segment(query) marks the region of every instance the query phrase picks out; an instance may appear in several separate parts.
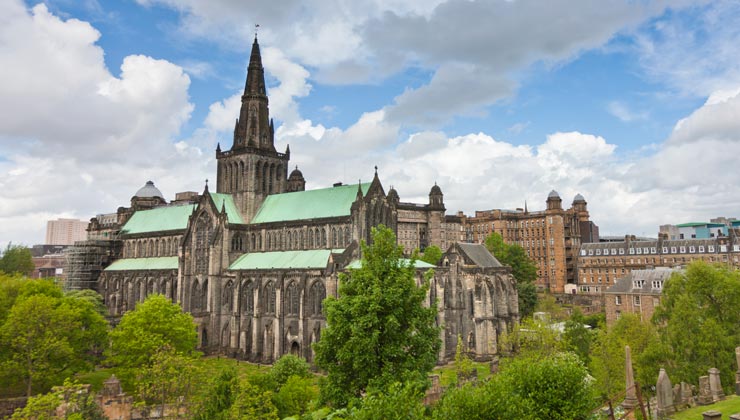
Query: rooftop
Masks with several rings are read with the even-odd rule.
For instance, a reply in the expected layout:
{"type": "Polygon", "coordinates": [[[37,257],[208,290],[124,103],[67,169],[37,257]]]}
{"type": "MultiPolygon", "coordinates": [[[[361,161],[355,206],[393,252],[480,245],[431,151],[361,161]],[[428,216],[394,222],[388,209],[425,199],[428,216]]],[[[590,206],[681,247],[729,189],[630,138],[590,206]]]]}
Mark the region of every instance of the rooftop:
{"type": "MultiPolygon", "coordinates": [[[[271,195],[267,197],[251,222],[252,224],[334,217],[350,215],[351,207],[357,196],[358,184],[345,185],[321,189],[303,191],[271,195]]],[[[367,193],[371,183],[362,183],[361,187],[363,195],[367,193]]]]}

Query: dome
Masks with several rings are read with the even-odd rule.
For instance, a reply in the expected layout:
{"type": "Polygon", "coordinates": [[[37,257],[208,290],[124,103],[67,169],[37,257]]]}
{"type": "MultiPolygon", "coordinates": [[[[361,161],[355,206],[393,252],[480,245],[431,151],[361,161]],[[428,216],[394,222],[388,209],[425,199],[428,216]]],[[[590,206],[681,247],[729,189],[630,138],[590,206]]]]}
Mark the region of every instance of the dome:
{"type": "Polygon", "coordinates": [[[391,186],[390,190],[388,192],[387,196],[389,199],[393,199],[398,200],[399,198],[398,194],[395,188],[391,186]]]}
{"type": "Polygon", "coordinates": [[[164,200],[164,198],[160,190],[153,185],[155,184],[151,181],[147,181],[146,184],[135,193],[134,197],[145,198],[158,197],[164,200]]]}
{"type": "Polygon", "coordinates": [[[575,203],[586,202],[585,198],[579,193],[574,197],[574,198],[573,202],[575,203]]]}
{"type": "Polygon", "coordinates": [[[289,176],[289,180],[298,178],[299,179],[303,179],[303,175],[301,171],[297,167],[291,172],[289,176]]]}
{"type": "Polygon", "coordinates": [[[548,199],[550,199],[555,198],[560,199],[560,197],[558,193],[554,190],[552,190],[548,195],[548,199]]]}
{"type": "Polygon", "coordinates": [[[442,195],[442,192],[440,187],[435,183],[433,187],[431,188],[429,196],[430,195],[442,195]]]}

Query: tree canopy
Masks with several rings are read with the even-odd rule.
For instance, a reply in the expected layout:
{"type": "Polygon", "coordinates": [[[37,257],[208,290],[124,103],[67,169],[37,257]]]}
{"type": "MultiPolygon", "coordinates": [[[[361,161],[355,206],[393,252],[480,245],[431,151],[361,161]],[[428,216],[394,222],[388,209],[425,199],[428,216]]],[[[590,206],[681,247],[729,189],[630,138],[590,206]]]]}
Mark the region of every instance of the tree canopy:
{"type": "Polygon", "coordinates": [[[32,255],[29,248],[21,245],[14,245],[9,243],[0,258],[0,271],[9,274],[19,274],[27,276],[31,274],[35,267],[33,262],[32,255]]]}
{"type": "Polygon", "coordinates": [[[186,355],[194,354],[197,341],[197,335],[192,315],[183,312],[178,304],[173,303],[163,295],[155,294],[149,296],[143,303],[139,303],[133,311],[128,312],[122,317],[120,322],[110,333],[110,340],[111,344],[108,354],[108,361],[117,366],[124,369],[121,373],[122,382],[130,381],[132,372],[128,372],[124,370],[150,366],[153,356],[159,351],[166,346],[170,347],[175,354],[186,355]]]}
{"type": "Polygon", "coordinates": [[[721,371],[722,383],[727,384],[734,382],[735,363],[734,350],[740,341],[740,271],[721,265],[711,265],[701,261],[695,261],[689,265],[684,272],[675,274],[667,280],[663,290],[661,304],[656,310],[653,319],[661,337],[660,346],[654,345],[649,350],[649,355],[657,359],[663,359],[663,364],[673,381],[695,382],[697,377],[707,374],[709,368],[716,367],[721,371]]]}
{"type": "Polygon", "coordinates": [[[402,248],[398,246],[393,231],[381,225],[372,230],[373,245],[362,244],[362,267],[351,271],[347,274],[339,274],[339,298],[329,297],[324,302],[328,325],[319,342],[315,344],[316,364],[327,371],[328,376],[321,388],[322,399],[336,407],[342,407],[372,388],[382,389],[393,382],[417,379],[425,380],[427,374],[435,364],[440,346],[439,329],[435,324],[437,312],[435,305],[424,307],[431,271],[424,277],[421,286],[417,286],[417,274],[412,260],[410,264],[403,262],[402,248]]]}
{"type": "Polygon", "coordinates": [[[513,276],[517,282],[517,288],[519,303],[519,311],[521,316],[525,317],[532,314],[537,302],[537,298],[535,282],[537,278],[537,265],[526,253],[522,247],[516,244],[508,244],[503,241],[503,237],[499,233],[493,232],[485,239],[485,245],[490,252],[503,264],[511,267],[513,276]]]}
{"type": "Polygon", "coordinates": [[[425,248],[423,254],[418,258],[421,260],[428,263],[433,265],[437,265],[442,258],[443,252],[437,245],[432,245],[425,248]]]}
{"type": "Polygon", "coordinates": [[[12,305],[0,327],[0,381],[9,386],[15,381],[22,380],[26,389],[26,394],[30,396],[33,390],[46,390],[72,373],[92,368],[101,354],[107,340],[107,323],[90,301],[63,296],[60,288],[51,281],[28,281],[13,293],[12,305]]]}

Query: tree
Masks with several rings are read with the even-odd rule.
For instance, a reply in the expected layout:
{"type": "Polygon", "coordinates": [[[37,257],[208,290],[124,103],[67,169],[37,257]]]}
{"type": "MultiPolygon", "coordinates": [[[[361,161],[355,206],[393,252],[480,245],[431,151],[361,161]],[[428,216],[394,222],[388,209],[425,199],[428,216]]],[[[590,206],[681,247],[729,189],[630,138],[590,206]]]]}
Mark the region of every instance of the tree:
{"type": "Polygon", "coordinates": [[[443,254],[442,250],[436,245],[432,245],[425,248],[423,253],[420,257],[420,261],[421,260],[428,263],[433,265],[437,265],[441,259],[443,254]]]}
{"type": "Polygon", "coordinates": [[[279,420],[277,409],[273,403],[273,392],[262,390],[246,381],[242,381],[240,385],[240,390],[233,404],[229,410],[229,420],[279,420]]]}
{"type": "Polygon", "coordinates": [[[527,318],[520,323],[515,325],[510,332],[502,334],[500,341],[500,348],[503,353],[514,353],[522,356],[543,355],[547,356],[555,354],[565,350],[565,344],[561,339],[559,331],[553,327],[550,323],[531,318],[527,318]]]}
{"type": "Polygon", "coordinates": [[[458,335],[457,340],[455,359],[454,365],[455,365],[456,376],[458,380],[461,378],[469,378],[475,368],[471,360],[465,352],[465,347],[461,335],[458,335]]]}
{"type": "Polygon", "coordinates": [[[199,377],[199,370],[195,365],[193,357],[176,352],[170,345],[166,344],[162,347],[152,356],[150,364],[140,369],[136,384],[137,395],[140,400],[148,405],[159,404],[163,413],[166,405],[176,403],[176,412],[179,413],[183,401],[188,401],[195,391],[197,381],[199,377]]]}
{"type": "Polygon", "coordinates": [[[76,299],[56,297],[45,294],[36,294],[26,297],[18,297],[5,322],[0,329],[0,348],[4,349],[0,372],[4,372],[4,382],[12,381],[13,378],[22,380],[26,388],[26,395],[30,396],[34,388],[47,389],[53,384],[57,384],[70,374],[92,368],[107,339],[107,323],[95,310],[89,302],[76,299]]]}
{"type": "Polygon", "coordinates": [[[493,232],[485,240],[485,245],[490,252],[503,264],[511,267],[513,276],[517,282],[517,288],[519,303],[519,311],[521,316],[525,317],[532,314],[537,302],[537,298],[535,282],[537,278],[537,266],[535,262],[529,258],[524,249],[520,246],[516,244],[508,244],[503,241],[503,237],[499,233],[493,232]]]}
{"type": "Polygon", "coordinates": [[[16,410],[10,420],[45,419],[67,419],[104,420],[108,419],[95,401],[94,394],[89,393],[89,389],[84,385],[78,384],[67,379],[62,386],[56,386],[50,393],[30,397],[25,407],[16,410]]]}
{"type": "Polygon", "coordinates": [[[303,415],[308,411],[310,402],[316,398],[317,392],[311,379],[296,375],[291,375],[287,380],[273,396],[273,401],[278,410],[278,414],[281,419],[289,416],[298,415],[303,415]]]}
{"type": "MultiPolygon", "coordinates": [[[[724,385],[734,382],[735,361],[734,350],[740,340],[740,272],[727,266],[711,265],[701,261],[695,261],[689,265],[684,272],[672,275],[664,287],[660,306],[656,309],[653,320],[661,336],[661,344],[651,346],[647,354],[654,360],[662,360],[673,382],[683,381],[694,382],[699,375],[706,375],[708,368],[717,367],[720,371],[724,385]]],[[[658,366],[653,366],[656,375],[658,366]]]]}
{"type": "Polygon", "coordinates": [[[98,313],[103,316],[106,316],[108,313],[106,306],[104,305],[103,298],[100,294],[93,290],[87,289],[81,290],[75,290],[67,292],[66,295],[71,298],[86,300],[90,302],[98,313]]]}
{"type": "Polygon", "coordinates": [[[188,356],[195,354],[195,348],[197,341],[196,327],[191,314],[183,312],[178,304],[173,303],[163,295],[155,294],[150,296],[142,303],[138,304],[134,310],[126,313],[121,319],[120,323],[111,331],[110,336],[111,345],[108,351],[108,361],[122,369],[119,376],[124,384],[131,385],[134,377],[133,370],[151,365],[152,358],[161,349],[168,345],[177,354],[188,356]]]}
{"type": "Polygon", "coordinates": [[[398,419],[408,420],[425,419],[425,410],[422,400],[424,393],[423,387],[418,386],[418,383],[410,382],[402,383],[396,382],[389,385],[387,389],[374,391],[363,398],[361,404],[357,410],[353,412],[351,418],[355,420],[398,419]]]}
{"type": "Polygon", "coordinates": [[[373,387],[381,389],[394,382],[412,379],[426,379],[426,375],[435,365],[440,345],[439,328],[435,326],[436,306],[424,307],[431,271],[424,276],[419,287],[416,283],[416,272],[413,259],[410,264],[403,261],[402,248],[398,246],[393,231],[383,226],[372,229],[373,245],[362,244],[362,263],[360,268],[352,270],[347,274],[340,274],[338,298],[329,297],[324,302],[328,326],[314,347],[317,364],[328,372],[327,379],[321,389],[322,400],[336,407],[343,407],[373,387]]]}
{"type": "Polygon", "coordinates": [[[287,382],[290,377],[295,376],[302,378],[307,378],[311,376],[309,364],[302,358],[291,354],[286,354],[277,360],[268,373],[271,378],[274,382],[277,391],[287,382]]]}
{"type": "Polygon", "coordinates": [[[224,420],[228,419],[229,411],[235,400],[239,391],[239,380],[235,368],[231,367],[221,371],[216,377],[213,382],[207,389],[203,399],[199,404],[195,411],[194,420],[224,420]]]}
{"type": "Polygon", "coordinates": [[[28,277],[33,271],[35,267],[30,249],[21,245],[13,245],[9,243],[0,258],[0,271],[10,274],[20,274],[28,277]]]}
{"type": "Polygon", "coordinates": [[[601,329],[597,332],[590,351],[591,371],[595,379],[595,386],[603,398],[612,398],[625,390],[625,346],[629,345],[631,350],[635,379],[642,384],[653,384],[657,377],[657,370],[647,365],[643,354],[648,347],[658,342],[658,336],[654,327],[650,323],[642,321],[636,314],[623,314],[614,325],[607,329],[601,329]]]}
{"type": "Polygon", "coordinates": [[[590,359],[589,355],[594,333],[587,326],[586,319],[577,307],[569,320],[565,322],[564,332],[562,337],[565,343],[565,347],[577,355],[585,365],[589,365],[590,359]]]}

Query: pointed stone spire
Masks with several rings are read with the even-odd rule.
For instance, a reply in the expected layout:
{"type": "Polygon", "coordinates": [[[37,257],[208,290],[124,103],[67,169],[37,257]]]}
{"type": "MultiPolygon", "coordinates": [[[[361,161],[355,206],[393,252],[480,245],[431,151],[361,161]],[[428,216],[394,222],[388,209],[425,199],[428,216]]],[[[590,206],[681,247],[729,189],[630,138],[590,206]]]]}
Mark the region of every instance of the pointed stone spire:
{"type": "Polygon", "coordinates": [[[525,199],[524,214],[528,214],[528,212],[527,203],[525,199]]]}
{"type": "MultiPolygon", "coordinates": [[[[290,154],[290,150],[289,143],[286,147],[286,149],[285,154],[288,155],[290,154]]],[[[297,170],[297,165],[296,168],[297,170]]]]}
{"type": "Polygon", "coordinates": [[[625,346],[625,380],[626,390],[625,399],[622,405],[626,409],[634,407],[637,405],[636,391],[632,366],[631,357],[631,351],[629,346],[625,346]]]}
{"type": "Polygon", "coordinates": [[[217,153],[221,153],[220,142],[218,142],[217,145],[216,151],[217,153]]]}
{"type": "Polygon", "coordinates": [[[221,214],[226,214],[225,205],[225,200],[223,201],[222,202],[221,214]]]}
{"type": "Polygon", "coordinates": [[[362,200],[363,198],[363,194],[361,184],[361,179],[358,179],[358,188],[356,196],[356,201],[358,200],[362,200]]]}
{"type": "Polygon", "coordinates": [[[262,65],[260,49],[256,35],[251,49],[251,51],[247,77],[244,93],[246,95],[266,95],[264,76],[264,70],[262,65]]]}

